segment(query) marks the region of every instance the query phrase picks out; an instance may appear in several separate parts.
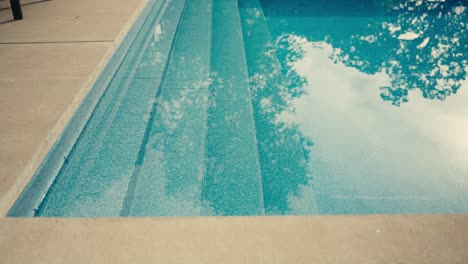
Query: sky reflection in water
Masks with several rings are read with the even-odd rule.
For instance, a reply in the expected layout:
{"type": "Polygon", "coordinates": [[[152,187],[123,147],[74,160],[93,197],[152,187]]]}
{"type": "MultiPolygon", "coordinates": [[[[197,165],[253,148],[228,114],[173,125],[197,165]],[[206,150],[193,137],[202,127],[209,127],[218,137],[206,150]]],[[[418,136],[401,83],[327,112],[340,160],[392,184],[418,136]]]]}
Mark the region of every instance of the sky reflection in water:
{"type": "MultiPolygon", "coordinates": [[[[460,1],[388,1],[373,10],[345,10],[341,7],[331,8],[325,16],[308,4],[307,10],[294,9],[294,5],[300,7],[302,1],[293,1],[286,9],[283,2],[264,1],[263,6],[271,34],[290,92],[285,98],[285,109],[275,115],[277,123],[289,124],[303,137],[313,141],[308,158],[311,175],[303,176],[312,179],[305,189],[314,191],[320,213],[403,213],[468,212],[468,111],[468,84],[466,80],[467,63],[466,6],[460,1]]],[[[303,195],[306,200],[311,196],[303,195]]],[[[323,9],[323,3],[317,3],[323,9]]]]}

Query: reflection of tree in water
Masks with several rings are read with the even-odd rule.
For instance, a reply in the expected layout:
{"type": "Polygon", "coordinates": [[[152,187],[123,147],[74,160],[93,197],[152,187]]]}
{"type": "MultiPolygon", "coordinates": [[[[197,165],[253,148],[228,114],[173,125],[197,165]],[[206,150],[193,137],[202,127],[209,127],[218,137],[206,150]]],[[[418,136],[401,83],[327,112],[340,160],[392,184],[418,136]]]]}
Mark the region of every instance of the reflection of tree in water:
{"type": "MultiPolygon", "coordinates": [[[[292,196],[298,196],[299,186],[307,184],[311,178],[307,160],[309,156],[309,150],[313,143],[302,135],[296,124],[282,122],[280,115],[287,115],[293,111],[290,106],[291,100],[303,92],[297,87],[287,85],[288,82],[301,80],[291,71],[287,74],[291,79],[286,78],[281,81],[281,71],[267,72],[279,64],[272,63],[263,69],[256,69],[256,75],[251,77],[250,82],[252,89],[252,97],[257,133],[258,145],[263,182],[265,210],[267,214],[288,214],[293,213],[288,200],[292,196]]],[[[274,62],[273,57],[266,57],[261,62],[274,62]]]]}
{"type": "Polygon", "coordinates": [[[408,90],[420,89],[425,98],[443,100],[448,96],[457,92],[466,75],[467,61],[466,57],[467,45],[467,22],[466,7],[461,0],[435,0],[429,1],[411,0],[409,1],[388,1],[384,4],[388,16],[384,17],[385,21],[377,21],[368,25],[368,31],[352,35],[330,36],[325,39],[335,48],[334,59],[342,62],[348,66],[354,67],[365,73],[372,74],[383,71],[391,77],[391,87],[381,87],[381,97],[397,106],[408,101],[408,90]]]}
{"type": "MultiPolygon", "coordinates": [[[[241,8],[241,18],[246,46],[246,52],[255,120],[261,169],[265,210],[266,214],[298,214],[291,206],[291,197],[301,196],[299,186],[306,186],[310,181],[310,173],[307,160],[309,156],[308,150],[313,143],[309,140],[304,138],[296,124],[287,123],[283,121],[282,115],[287,115],[293,111],[291,101],[304,93],[304,79],[296,74],[291,67],[283,67],[277,56],[288,56],[287,60],[291,63],[298,59],[301,53],[293,50],[295,46],[288,46],[284,49],[276,49],[268,34],[266,21],[256,13],[259,7],[258,1],[250,1],[249,6],[256,5],[257,9],[241,8]],[[281,50],[281,54],[277,53],[281,50]]],[[[314,213],[316,212],[303,210],[302,213],[314,213]]]]}

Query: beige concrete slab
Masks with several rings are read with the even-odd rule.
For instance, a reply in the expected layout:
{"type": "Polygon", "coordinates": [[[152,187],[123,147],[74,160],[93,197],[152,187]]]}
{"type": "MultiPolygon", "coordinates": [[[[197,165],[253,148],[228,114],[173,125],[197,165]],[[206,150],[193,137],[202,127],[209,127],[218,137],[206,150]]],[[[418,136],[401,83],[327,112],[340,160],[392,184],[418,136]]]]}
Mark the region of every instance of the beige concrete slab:
{"type": "MultiPolygon", "coordinates": [[[[0,43],[46,42],[65,42],[88,41],[113,41],[121,38],[120,34],[126,23],[134,17],[135,11],[142,8],[144,1],[138,0],[129,1],[121,0],[80,1],[72,0],[51,0],[29,5],[23,7],[24,20],[5,23],[0,26],[0,43]]],[[[0,21],[8,21],[12,18],[10,10],[2,10],[0,13],[0,21]]]]}
{"type": "Polygon", "coordinates": [[[113,42],[98,42],[96,43],[80,43],[28,44],[17,45],[9,44],[0,45],[0,80],[7,80],[21,82],[28,80],[39,82],[42,80],[87,78],[94,71],[96,66],[101,63],[101,61],[105,55],[112,52],[113,48],[113,42]]]}
{"type": "Polygon", "coordinates": [[[439,263],[468,263],[468,215],[429,216],[373,216],[259,217],[204,218],[76,219],[0,219],[0,254],[3,258],[4,263],[269,263],[360,263],[420,263],[424,264],[439,263]]]}
{"type": "MultiPolygon", "coordinates": [[[[114,13],[127,14],[133,10],[139,9],[142,2],[137,0],[115,0],[111,1],[101,0],[83,0],[79,1],[71,0],[21,0],[22,7],[24,12],[28,12],[30,15],[24,18],[28,18],[31,16],[56,15],[78,15],[92,12],[93,14],[114,13]]],[[[0,11],[3,8],[8,9],[10,6],[9,0],[5,1],[0,1],[0,11]]]]}

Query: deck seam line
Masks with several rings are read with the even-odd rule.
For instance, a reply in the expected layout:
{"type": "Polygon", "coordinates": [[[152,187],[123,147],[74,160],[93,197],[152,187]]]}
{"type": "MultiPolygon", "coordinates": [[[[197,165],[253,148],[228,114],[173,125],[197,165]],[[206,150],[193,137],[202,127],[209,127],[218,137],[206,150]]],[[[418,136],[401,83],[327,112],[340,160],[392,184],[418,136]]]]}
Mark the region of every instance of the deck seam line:
{"type": "Polygon", "coordinates": [[[0,45],[18,45],[37,44],[65,44],[84,43],[114,43],[115,46],[115,40],[76,40],[74,41],[42,41],[22,42],[0,42],[0,45]]]}

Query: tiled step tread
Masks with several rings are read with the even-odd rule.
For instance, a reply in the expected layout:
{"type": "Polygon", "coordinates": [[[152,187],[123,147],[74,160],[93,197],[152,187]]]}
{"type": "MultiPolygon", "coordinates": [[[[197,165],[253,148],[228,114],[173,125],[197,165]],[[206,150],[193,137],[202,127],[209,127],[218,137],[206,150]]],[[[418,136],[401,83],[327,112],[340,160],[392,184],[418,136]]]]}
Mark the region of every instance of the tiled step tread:
{"type": "Polygon", "coordinates": [[[256,137],[256,133],[249,88],[247,67],[244,52],[240,19],[238,11],[237,0],[223,0],[221,1],[214,1],[212,29],[212,47],[211,62],[212,82],[210,86],[210,92],[208,114],[208,124],[206,136],[206,174],[204,179],[202,200],[203,206],[202,215],[259,215],[264,213],[262,187],[256,137]]]}
{"type": "Polygon", "coordinates": [[[200,0],[196,1],[187,1],[184,10],[173,47],[170,59],[156,104],[156,108],[145,148],[145,154],[135,176],[134,186],[130,186],[129,195],[128,214],[132,216],[179,215],[200,215],[202,179],[204,175],[205,145],[205,137],[210,56],[211,12],[211,0],[200,0]]]}

